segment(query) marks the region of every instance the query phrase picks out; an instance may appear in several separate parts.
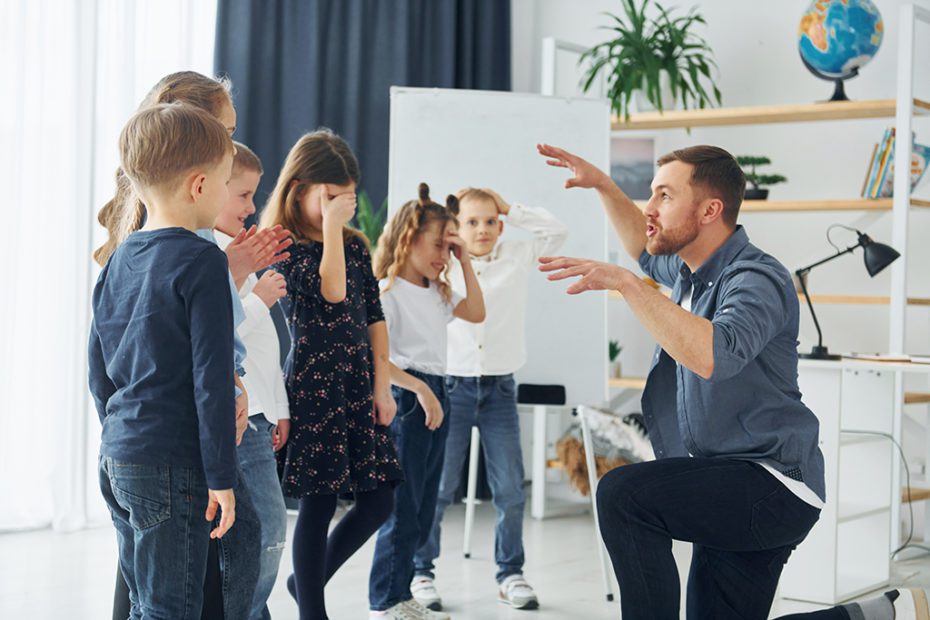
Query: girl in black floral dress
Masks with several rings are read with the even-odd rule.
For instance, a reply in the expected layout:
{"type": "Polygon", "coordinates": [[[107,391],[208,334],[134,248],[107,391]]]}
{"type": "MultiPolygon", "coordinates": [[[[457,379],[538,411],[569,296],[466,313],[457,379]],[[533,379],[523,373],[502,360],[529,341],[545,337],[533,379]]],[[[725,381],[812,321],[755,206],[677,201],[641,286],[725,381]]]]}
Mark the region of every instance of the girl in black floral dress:
{"type": "Polygon", "coordinates": [[[262,217],[263,226],[283,225],[296,239],[290,257],[275,267],[286,277],[288,294],[284,304],[292,343],[284,371],[291,411],[291,435],[283,454],[283,494],[301,500],[293,540],[294,573],[287,582],[298,603],[301,619],[326,619],[322,587],[334,573],[379,527],[393,511],[393,488],[403,477],[388,427],[397,409],[390,390],[388,337],[366,241],[360,233],[346,226],[355,211],[359,167],[346,142],[326,129],[304,135],[290,151],[262,217]],[[353,494],[355,505],[326,536],[340,494],[353,494]]]}

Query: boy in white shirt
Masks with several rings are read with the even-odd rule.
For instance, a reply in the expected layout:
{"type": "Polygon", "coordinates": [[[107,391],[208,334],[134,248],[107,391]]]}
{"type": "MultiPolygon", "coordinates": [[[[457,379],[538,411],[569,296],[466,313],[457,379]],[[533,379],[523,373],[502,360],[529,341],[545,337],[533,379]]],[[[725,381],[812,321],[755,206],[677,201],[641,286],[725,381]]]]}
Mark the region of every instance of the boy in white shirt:
{"type": "MultiPolygon", "coordinates": [[[[259,278],[236,261],[230,261],[230,267],[245,313],[245,320],[237,327],[237,332],[249,352],[243,363],[245,374],[242,379],[249,397],[249,423],[237,451],[244,479],[261,523],[261,553],[259,578],[252,600],[250,620],[269,618],[266,602],[275,583],[286,536],[286,508],[278,478],[275,454],[287,441],[290,423],[289,408],[280,362],[279,339],[269,310],[286,292],[285,277],[269,269],[259,278]]],[[[245,145],[235,141],[236,153],[228,186],[229,197],[215,223],[216,243],[224,250],[242,230],[246,219],[256,211],[253,199],[263,171],[259,158],[245,145]]]]}
{"type": "MultiPolygon", "coordinates": [[[[536,594],[523,577],[522,525],[525,500],[523,486],[524,476],[513,374],[525,363],[525,317],[529,273],[535,272],[538,256],[554,254],[567,238],[567,228],[544,209],[509,204],[492,190],[471,188],[460,191],[459,232],[469,253],[486,303],[487,319],[478,325],[455,319],[448,327],[448,362],[446,382],[451,402],[448,437],[434,525],[427,541],[418,549],[411,591],[420,604],[438,611],[442,603],[434,584],[434,561],[439,555],[440,524],[445,509],[454,499],[470,444],[471,426],[479,426],[489,483],[497,514],[495,552],[500,601],[519,609],[533,609],[539,606],[536,594]],[[505,216],[508,224],[533,232],[534,240],[498,240],[505,226],[499,217],[505,216]]],[[[461,268],[456,260],[451,267],[450,278],[455,292],[465,290],[461,268]]]]}

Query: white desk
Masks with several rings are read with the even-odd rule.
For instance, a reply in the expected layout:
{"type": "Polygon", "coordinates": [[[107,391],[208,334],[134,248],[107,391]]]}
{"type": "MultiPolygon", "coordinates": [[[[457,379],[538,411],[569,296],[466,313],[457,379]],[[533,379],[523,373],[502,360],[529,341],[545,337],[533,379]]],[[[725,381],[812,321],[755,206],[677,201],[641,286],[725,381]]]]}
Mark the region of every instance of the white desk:
{"type": "Polygon", "coordinates": [[[801,360],[799,366],[799,384],[804,402],[820,419],[820,445],[824,455],[827,503],[817,524],[791,557],[781,579],[780,592],[783,597],[832,605],[887,585],[890,572],[890,552],[899,545],[901,477],[900,459],[897,450],[889,439],[860,432],[886,433],[900,443],[904,400],[904,375],[910,373],[930,374],[930,365],[870,362],[854,360],[827,361],[801,360]]]}

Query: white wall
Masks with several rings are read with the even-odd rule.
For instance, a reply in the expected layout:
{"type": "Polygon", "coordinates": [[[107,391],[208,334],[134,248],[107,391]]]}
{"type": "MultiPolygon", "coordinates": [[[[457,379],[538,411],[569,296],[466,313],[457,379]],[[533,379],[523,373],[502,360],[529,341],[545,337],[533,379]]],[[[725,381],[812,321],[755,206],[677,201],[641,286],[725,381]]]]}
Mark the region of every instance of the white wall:
{"type": "MultiPolygon", "coordinates": [[[[716,55],[724,106],[812,102],[829,97],[833,86],[808,74],[797,53],[797,29],[801,14],[809,1],[705,0],[677,4],[686,8],[696,3],[709,24],[703,33],[716,55]]],[[[690,135],[681,129],[645,133],[655,137],[657,155],[691,144],[712,143],[738,154],[765,154],[773,160],[771,171],[787,175],[789,182],[772,188],[772,199],[837,199],[858,197],[872,146],[894,119],[694,129],[690,135]]],[[[598,27],[608,22],[604,12],[621,12],[621,3],[615,0],[513,0],[513,88],[537,93],[540,82],[540,52],[542,38],[552,37],[589,47],[610,36],[598,27]]],[[[890,242],[890,215],[849,212],[829,214],[745,214],[740,218],[754,243],[777,257],[791,270],[832,253],[823,235],[830,224],[840,223],[863,229],[877,240],[890,242]]],[[[886,351],[888,339],[888,307],[819,305],[817,309],[826,343],[834,351],[886,351]]],[[[845,85],[851,99],[894,98],[896,78],[898,17],[903,0],[874,0],[884,18],[886,33],[881,49],[862,74],[845,85]]],[[[887,295],[890,287],[890,269],[870,280],[858,252],[819,268],[811,274],[809,285],[815,293],[887,295]]],[[[625,374],[642,376],[647,370],[652,345],[621,301],[609,308],[610,336],[626,346],[621,357],[625,374]]],[[[909,295],[930,297],[930,210],[919,210],[911,214],[909,295]]],[[[912,307],[908,312],[907,336],[910,352],[930,351],[930,307],[912,307]]],[[[930,27],[917,28],[916,97],[930,97],[930,27]]],[[[912,419],[905,422],[905,447],[911,463],[922,462],[925,407],[909,408],[912,419]]],[[[806,350],[817,338],[806,308],[802,307],[801,348],[806,350]]],[[[930,120],[916,120],[917,141],[930,144],[930,120]]],[[[930,180],[914,194],[923,198],[930,197],[930,180]]],[[[833,238],[840,242],[855,242],[838,231],[833,238]]],[[[916,4],[930,9],[930,0],[917,0],[916,4]]],[[[620,251],[614,238],[611,250],[620,251]]]]}

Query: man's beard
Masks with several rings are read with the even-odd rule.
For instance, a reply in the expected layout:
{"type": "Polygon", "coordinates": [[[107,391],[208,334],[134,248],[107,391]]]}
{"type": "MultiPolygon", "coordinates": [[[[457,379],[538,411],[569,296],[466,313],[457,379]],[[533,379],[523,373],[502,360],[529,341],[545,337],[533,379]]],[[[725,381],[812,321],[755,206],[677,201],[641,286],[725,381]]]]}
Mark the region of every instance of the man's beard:
{"type": "Polygon", "coordinates": [[[658,229],[657,234],[652,237],[647,239],[646,246],[647,252],[651,255],[671,255],[679,253],[681,250],[690,244],[698,237],[699,227],[696,222],[690,222],[673,229],[658,229]]]}

